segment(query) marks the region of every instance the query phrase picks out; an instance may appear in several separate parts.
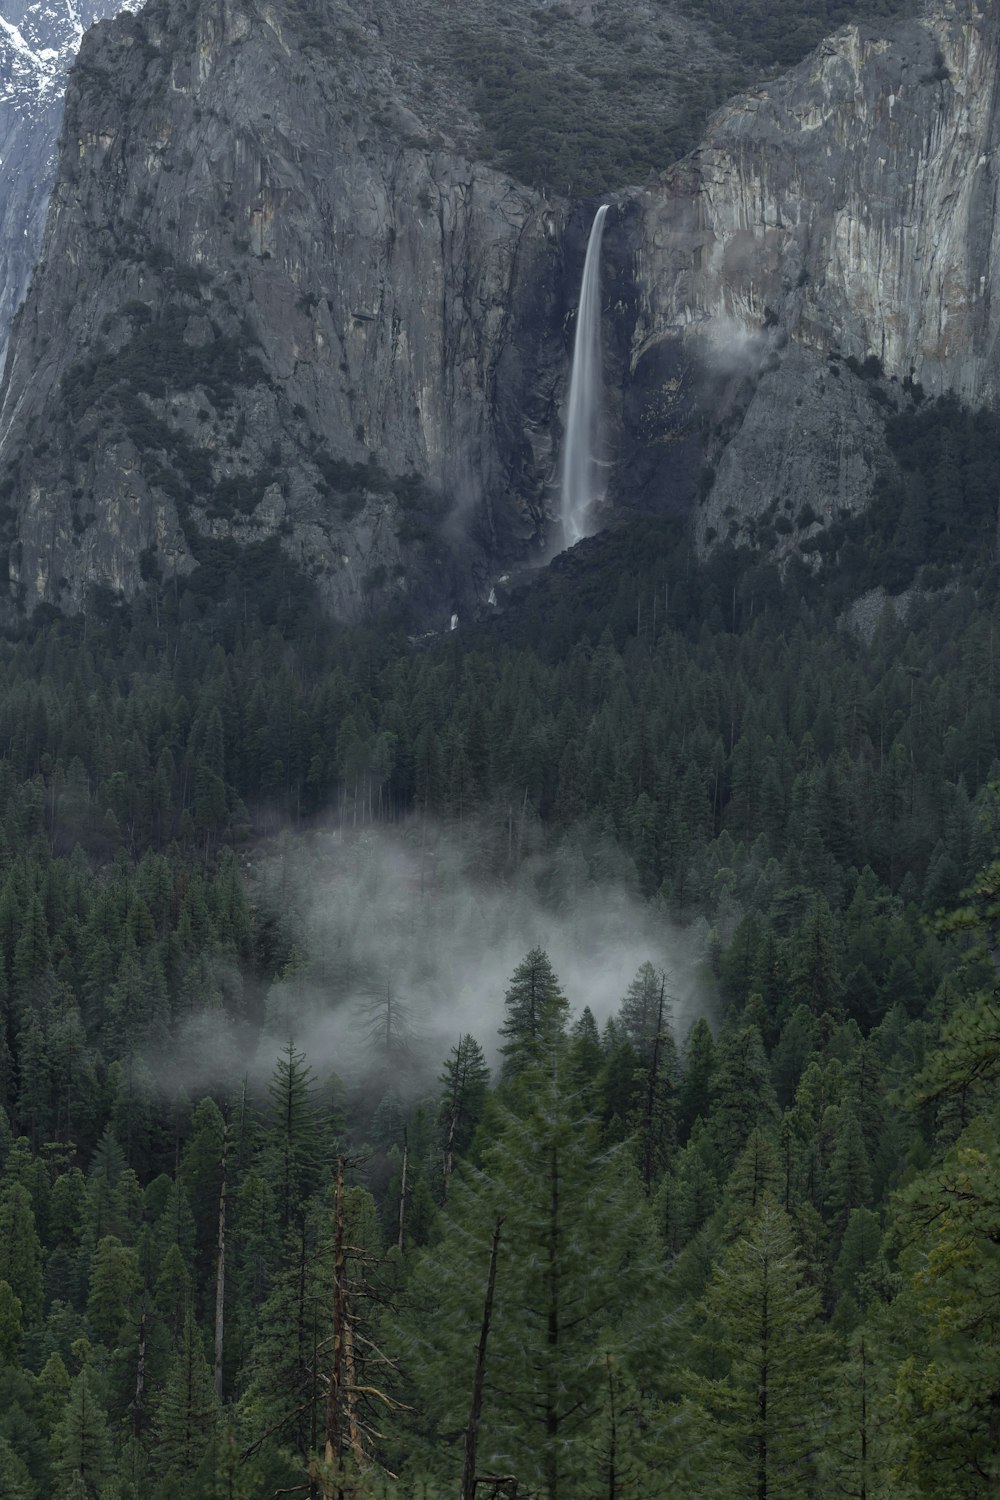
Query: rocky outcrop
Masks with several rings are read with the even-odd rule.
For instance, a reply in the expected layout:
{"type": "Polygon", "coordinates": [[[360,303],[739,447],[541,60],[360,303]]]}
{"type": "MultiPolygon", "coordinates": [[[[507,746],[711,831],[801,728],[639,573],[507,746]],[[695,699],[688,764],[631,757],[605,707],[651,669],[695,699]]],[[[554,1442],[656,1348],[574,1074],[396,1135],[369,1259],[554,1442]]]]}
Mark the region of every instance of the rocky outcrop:
{"type": "MultiPolygon", "coordinates": [[[[701,393],[695,404],[703,463],[699,522],[702,538],[745,532],[744,521],[768,507],[811,508],[823,517],[866,503],[884,453],[880,437],[885,401],[897,399],[891,384],[916,381],[931,394],[953,389],[974,405],[1000,395],[998,264],[1000,252],[997,188],[1000,177],[1000,12],[986,0],[959,0],[887,29],[854,25],[835,35],[797,69],[754,93],[734,100],[714,117],[701,147],[656,187],[628,199],[637,232],[634,276],[641,297],[631,335],[629,380],[650,387],[646,366],[675,365],[701,393]]],[[[666,464],[659,483],[667,495],[677,487],[666,464]]]]}

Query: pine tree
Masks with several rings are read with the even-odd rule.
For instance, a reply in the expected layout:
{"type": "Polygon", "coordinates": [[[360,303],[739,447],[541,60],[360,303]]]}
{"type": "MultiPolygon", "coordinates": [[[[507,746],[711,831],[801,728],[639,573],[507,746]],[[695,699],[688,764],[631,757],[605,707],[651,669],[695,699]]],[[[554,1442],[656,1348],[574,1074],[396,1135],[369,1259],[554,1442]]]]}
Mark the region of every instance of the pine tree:
{"type": "Polygon", "coordinates": [[[461,1156],[468,1150],[474,1132],[484,1112],[489,1080],[489,1071],[482,1049],[472,1036],[465,1034],[451,1050],[439,1079],[443,1089],[438,1111],[442,1140],[444,1193],[446,1197],[456,1156],[461,1156]]]}
{"type": "Polygon", "coordinates": [[[213,1100],[204,1098],[196,1107],[192,1115],[189,1137],[182,1152],[178,1181],[187,1192],[195,1223],[195,1240],[193,1266],[198,1283],[206,1286],[215,1262],[218,1221],[218,1208],[222,1174],[222,1144],[225,1127],[223,1115],[213,1100]]]}
{"type": "Polygon", "coordinates": [[[21,1183],[9,1180],[0,1197],[0,1279],[7,1281],[20,1302],[26,1321],[31,1322],[41,1313],[43,1296],[41,1247],[35,1226],[35,1218],[29,1192],[21,1183]]]}
{"type": "Polygon", "coordinates": [[[82,1500],[99,1500],[100,1492],[111,1471],[111,1444],[106,1415],[97,1393],[97,1384],[90,1367],[85,1364],[71,1386],[62,1416],[53,1431],[51,1444],[53,1469],[71,1494],[74,1483],[82,1500]]]}
{"type": "Polygon", "coordinates": [[[99,1241],[91,1260],[89,1293],[87,1303],[88,1318],[94,1339],[110,1348],[114,1346],[130,1322],[132,1310],[142,1287],[136,1253],[133,1248],[124,1246],[116,1236],[107,1236],[99,1241]]]}
{"type": "Polygon", "coordinates": [[[697,1118],[708,1119],[713,1101],[717,1063],[717,1051],[710,1027],[704,1018],[699,1018],[693,1025],[684,1050],[683,1071],[678,1093],[678,1122],[679,1138],[683,1144],[687,1139],[697,1118]]]}
{"type": "Polygon", "coordinates": [[[268,1091],[271,1099],[270,1119],[265,1154],[269,1172],[276,1188],[281,1227],[286,1232],[304,1201],[318,1184],[322,1147],[318,1117],[314,1102],[315,1080],[303,1054],[289,1041],[276,1060],[268,1091]]]}
{"type": "Polygon", "coordinates": [[[29,1470],[5,1438],[0,1437],[0,1494],[7,1500],[36,1500],[38,1489],[30,1474],[29,1470]]]}
{"type": "Polygon", "coordinates": [[[506,1039],[501,1049],[503,1058],[502,1077],[507,1082],[513,1081],[560,1039],[569,1013],[569,1008],[547,956],[539,947],[529,952],[513,973],[505,998],[505,1018],[498,1031],[506,1039]]]}
{"type": "Polygon", "coordinates": [[[763,1130],[755,1128],[751,1133],[730,1174],[725,1189],[727,1232],[730,1237],[745,1231],[747,1224],[754,1220],[767,1200],[774,1201],[780,1186],[780,1169],[773,1142],[763,1130]]]}
{"type": "Polygon", "coordinates": [[[712,1113],[711,1131],[723,1162],[727,1165],[733,1162],[753,1129],[771,1123],[776,1117],[777,1109],[766,1056],[759,1031],[755,1025],[743,1025],[723,1033],[718,1050],[718,1063],[714,1079],[716,1103],[712,1113]]]}
{"type": "Polygon", "coordinates": [[[619,1021],[639,1059],[638,1095],[629,1123],[636,1132],[640,1171],[647,1196],[675,1143],[675,1096],[678,1068],[676,1045],[669,1029],[670,1001],[666,991],[666,975],[646,962],[641,967],[623,999],[619,1012],[619,1021]]]}
{"type": "Polygon", "coordinates": [[[641,966],[631,982],[619,1007],[618,1019],[626,1035],[639,1056],[644,1056],[670,1019],[671,1007],[665,988],[665,976],[647,960],[641,966]]]}
{"type": "Polygon", "coordinates": [[[54,1351],[47,1359],[38,1378],[40,1403],[46,1426],[51,1432],[65,1409],[71,1386],[70,1378],[64,1362],[59,1353],[54,1351]]]}
{"type": "Polygon", "coordinates": [[[21,1301],[15,1295],[8,1282],[0,1279],[0,1367],[18,1364],[23,1337],[21,1301]]]}
{"type": "Polygon", "coordinates": [[[179,1343],[186,1318],[191,1308],[193,1279],[176,1242],[169,1247],[162,1259],[154,1290],[154,1305],[156,1312],[167,1328],[173,1341],[179,1343]]]}
{"type": "Polygon", "coordinates": [[[605,1063],[605,1057],[596,1020],[590,1007],[586,1005],[570,1028],[570,1064],[573,1077],[586,1095],[589,1109],[598,1107],[598,1081],[605,1063]]]}
{"type": "Polygon", "coordinates": [[[328,1297],[320,1248],[321,1216],[315,1208],[297,1218],[285,1239],[283,1263],[256,1318],[251,1357],[252,1377],[242,1403],[243,1426],[253,1433],[272,1432],[283,1448],[295,1452],[303,1468],[315,1448],[322,1421],[323,1395],[318,1348],[327,1346],[331,1336],[328,1297]]]}
{"type": "Polygon", "coordinates": [[[868,1206],[871,1201],[872,1185],[871,1171],[862,1131],[853,1109],[847,1103],[839,1105],[828,1177],[828,1203],[833,1213],[835,1226],[841,1230],[845,1228],[853,1210],[868,1206]]]}
{"type": "Polygon", "coordinates": [[[765,1202],[743,1236],[728,1249],[709,1282],[703,1308],[712,1360],[723,1359],[727,1372],[719,1377],[691,1376],[690,1385],[697,1404],[711,1419],[704,1452],[714,1468],[713,1493],[728,1497],[753,1495],[759,1500],[798,1500],[815,1491],[814,1459],[822,1444],[825,1397],[833,1367],[827,1337],[818,1331],[819,1293],[806,1281],[790,1218],[772,1202],[765,1202]]]}
{"type": "Polygon", "coordinates": [[[214,1435],[218,1416],[212,1373],[203,1351],[200,1333],[189,1308],[184,1321],[180,1345],[159,1404],[155,1427],[154,1461],[156,1470],[163,1475],[188,1483],[202,1461],[214,1435]]]}
{"type": "Polygon", "coordinates": [[[434,1423],[438,1435],[426,1461],[455,1478],[462,1466],[455,1439],[466,1430],[490,1244],[498,1218],[503,1221],[478,1451],[483,1472],[517,1474],[520,1485],[551,1500],[571,1500],[579,1491],[600,1426],[608,1349],[634,1356],[647,1337],[647,1317],[657,1305],[657,1265],[642,1190],[620,1149],[603,1153],[593,1124],[577,1116],[574,1096],[559,1075],[559,1064],[544,1070],[529,1065],[521,1077],[530,1105],[523,1114],[504,1112],[500,1133],[486,1154],[482,1173],[459,1173],[439,1242],[415,1266],[401,1340],[417,1391],[416,1404],[434,1423]],[[440,1309],[434,1319],[425,1316],[431,1302],[440,1309]]]}
{"type": "Polygon", "coordinates": [[[868,1299],[867,1275],[875,1268],[881,1251],[882,1234],[878,1216],[863,1206],[851,1210],[833,1275],[833,1282],[842,1294],[851,1294],[863,1310],[868,1299]]]}
{"type": "Polygon", "coordinates": [[[793,1001],[804,1005],[816,1016],[827,1014],[835,1016],[839,1013],[843,994],[843,986],[840,969],[840,945],[835,923],[825,898],[818,897],[811,911],[792,939],[789,982],[793,1001]]]}
{"type": "Polygon", "coordinates": [[[1000,1345],[1000,1241],[996,1231],[1000,1184],[1000,1143],[994,1126],[979,1117],[968,1126],[943,1162],[908,1185],[897,1211],[897,1227],[906,1235],[901,1265],[906,1281],[890,1312],[900,1354],[895,1383],[895,1449],[892,1466],[895,1481],[919,1496],[961,1495],[963,1500],[994,1495],[1000,1480],[1000,1445],[997,1441],[997,1349],[1000,1345]]]}
{"type": "Polygon", "coordinates": [[[884,1354],[879,1359],[877,1340],[862,1326],[850,1338],[846,1359],[838,1367],[831,1395],[830,1417],[820,1458],[820,1471],[824,1494],[833,1493],[849,1500],[870,1500],[899,1493],[893,1486],[889,1465],[892,1437],[892,1423],[889,1411],[888,1369],[884,1354]]]}
{"type": "Polygon", "coordinates": [[[667,1241],[669,1248],[675,1252],[679,1251],[702,1229],[718,1208],[721,1196],[716,1155],[711,1145],[706,1128],[698,1118],[689,1141],[679,1152],[664,1187],[667,1241]]]}

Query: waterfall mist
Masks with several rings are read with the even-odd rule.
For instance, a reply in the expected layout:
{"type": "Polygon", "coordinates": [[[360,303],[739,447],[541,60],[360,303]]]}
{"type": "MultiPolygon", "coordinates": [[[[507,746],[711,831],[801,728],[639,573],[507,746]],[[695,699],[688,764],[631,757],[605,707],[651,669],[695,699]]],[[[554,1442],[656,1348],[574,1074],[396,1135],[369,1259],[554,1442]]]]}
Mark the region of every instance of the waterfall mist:
{"type": "Polygon", "coordinates": [[[488,872],[504,829],[489,819],[467,819],[461,831],[416,818],[408,824],[347,834],[321,824],[309,832],[279,834],[256,852],[248,877],[255,906],[273,915],[293,943],[296,960],[272,982],[261,1015],[239,1017],[218,1004],[193,1008],[174,1038],[143,1059],[150,1086],[168,1093],[183,1086],[192,1097],[245,1075],[262,1095],[282,1047],[292,1038],[320,1079],[334,1073],[354,1088],[379,1072],[371,1044],[373,1015],[389,992],[407,1033],[407,1063],[395,1083],[401,1098],[436,1092],[441,1063],[462,1033],[474,1033],[492,1063],[496,1062],[510,976],[532,946],[545,948],[575,1015],[588,1005],[601,1026],[616,1011],[640,964],[647,960],[668,972],[673,1030],[679,1045],[708,1002],[700,972],[708,928],[677,928],[639,894],[631,862],[613,842],[582,833],[552,851],[540,847],[503,875],[488,872]]]}
{"type": "Polygon", "coordinates": [[[603,458],[601,401],[602,367],[600,316],[600,259],[602,235],[608,207],[605,203],[597,210],[589,238],[583,273],[575,333],[561,471],[561,516],[564,547],[570,547],[593,530],[592,506],[603,497],[604,483],[599,469],[603,458]]]}

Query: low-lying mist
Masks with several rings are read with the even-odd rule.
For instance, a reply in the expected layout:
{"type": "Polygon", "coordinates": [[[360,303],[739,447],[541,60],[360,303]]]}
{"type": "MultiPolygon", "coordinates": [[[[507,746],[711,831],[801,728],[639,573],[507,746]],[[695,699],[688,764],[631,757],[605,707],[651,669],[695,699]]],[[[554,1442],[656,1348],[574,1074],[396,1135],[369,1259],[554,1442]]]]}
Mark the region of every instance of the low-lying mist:
{"type": "Polygon", "coordinates": [[[218,1009],[192,1017],[180,1036],[175,1057],[158,1061],[156,1073],[163,1085],[204,1090],[247,1075],[257,1090],[265,1086],[279,1053],[291,1040],[320,1079],[334,1073],[353,1085],[392,1069],[392,1085],[404,1097],[434,1091],[444,1058],[463,1032],[476,1036],[492,1065],[497,1061],[505,995],[512,973],[531,948],[544,948],[576,1017],[588,1006],[600,1025],[616,1011],[639,966],[646,961],[665,971],[672,1004],[671,1025],[680,1043],[701,1009],[696,968],[702,935],[682,932],[636,893],[627,869],[595,874],[595,862],[581,846],[527,857],[504,879],[483,873],[482,844],[472,824],[460,835],[418,820],[402,827],[345,833],[320,829],[301,835],[283,834],[257,851],[249,866],[253,902],[291,937],[290,959],[268,993],[264,1023],[253,1035],[241,1034],[218,1009]]]}

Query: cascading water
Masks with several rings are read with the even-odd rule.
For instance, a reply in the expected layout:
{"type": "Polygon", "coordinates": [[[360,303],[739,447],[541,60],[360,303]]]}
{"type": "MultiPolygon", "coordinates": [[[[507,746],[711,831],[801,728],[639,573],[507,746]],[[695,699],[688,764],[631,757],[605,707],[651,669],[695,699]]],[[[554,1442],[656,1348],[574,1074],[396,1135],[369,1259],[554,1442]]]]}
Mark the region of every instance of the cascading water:
{"type": "Polygon", "coordinates": [[[600,256],[603,231],[608,205],[602,205],[595,216],[587,247],[577,316],[567,410],[561,473],[561,514],[564,547],[570,547],[590,532],[592,506],[603,497],[604,485],[601,476],[601,392],[602,370],[600,327],[600,256]]]}

